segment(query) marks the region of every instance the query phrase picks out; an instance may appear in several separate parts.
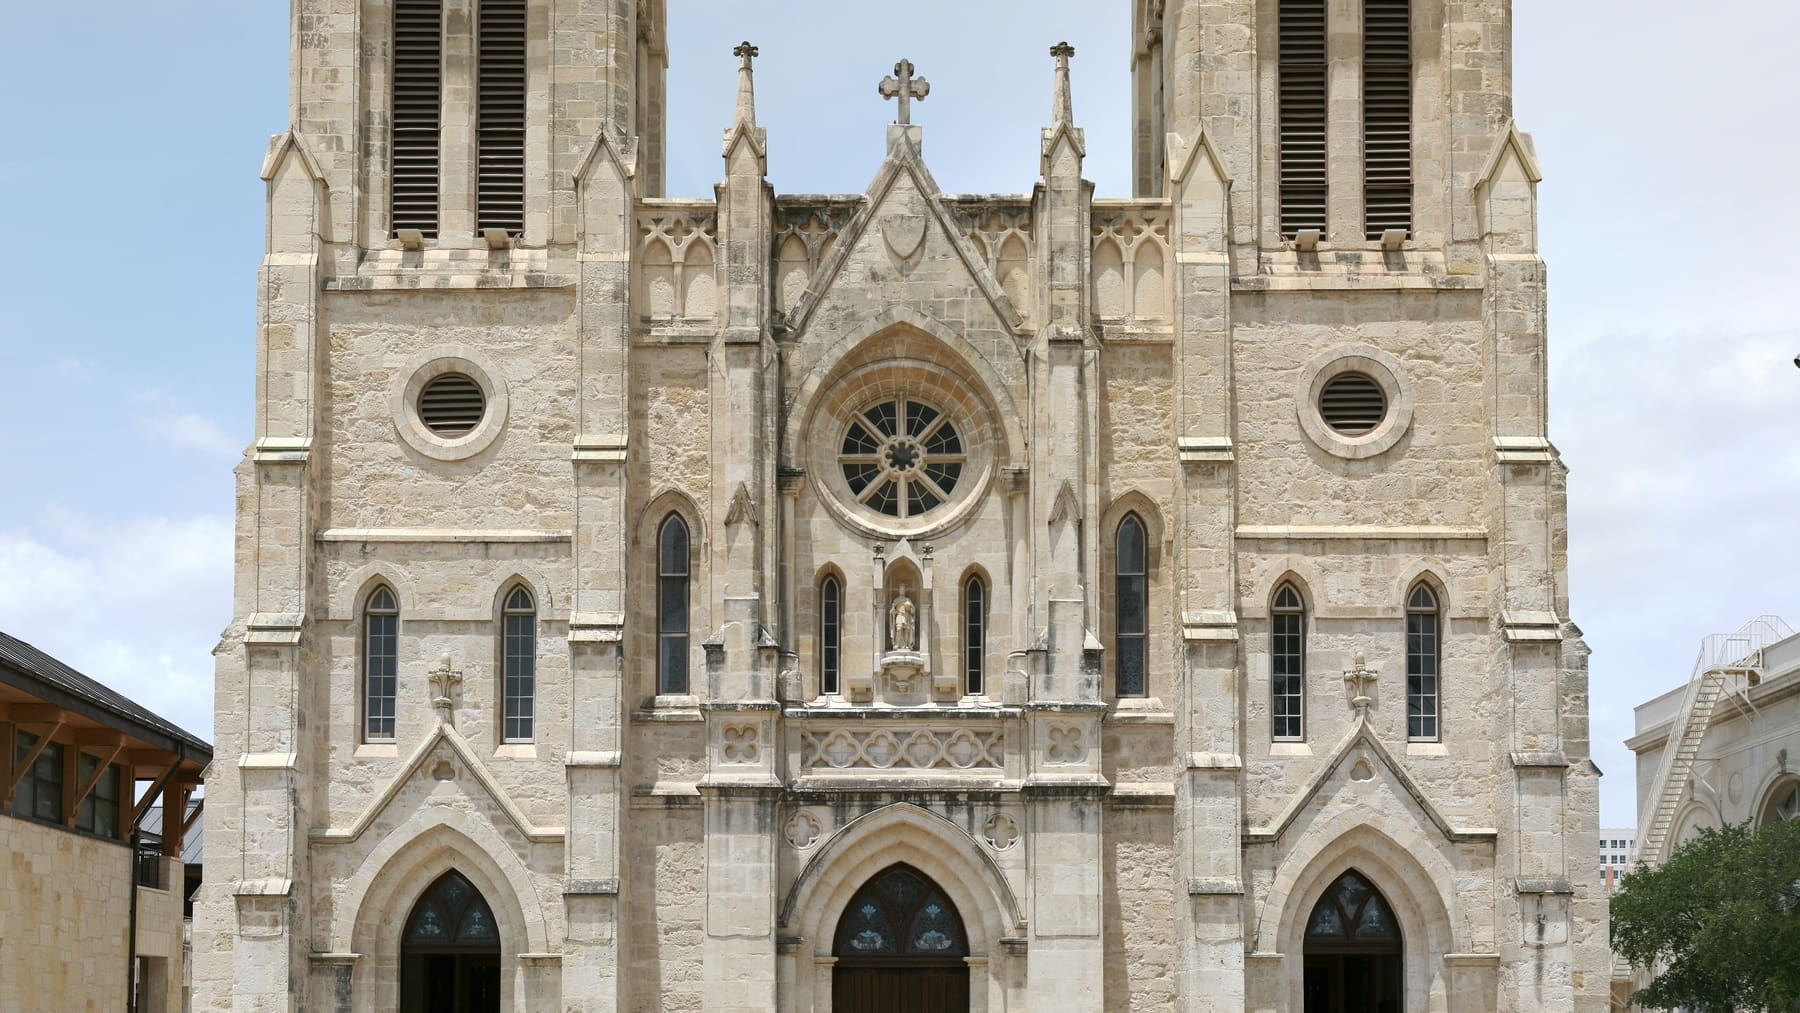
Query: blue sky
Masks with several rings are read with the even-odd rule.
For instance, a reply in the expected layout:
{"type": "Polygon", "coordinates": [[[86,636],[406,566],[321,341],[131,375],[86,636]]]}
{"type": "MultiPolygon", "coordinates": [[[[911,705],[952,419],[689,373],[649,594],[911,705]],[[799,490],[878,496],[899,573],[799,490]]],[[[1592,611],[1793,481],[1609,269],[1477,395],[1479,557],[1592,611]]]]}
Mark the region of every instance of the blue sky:
{"type": "MultiPolygon", "coordinates": [[[[254,281],[262,244],[263,187],[256,174],[269,136],[287,125],[287,5],[269,0],[194,0],[162,5],[99,0],[78,4],[0,4],[0,202],[8,231],[0,255],[0,625],[204,735],[211,732],[211,650],[230,615],[232,468],[249,438],[254,354],[254,281]]],[[[1542,236],[1551,274],[1552,434],[1571,466],[1573,615],[1592,643],[1596,759],[1604,770],[1603,821],[1633,823],[1629,708],[1685,680],[1700,638],[1766,611],[1800,619],[1800,321],[1793,306],[1800,286],[1787,246],[1800,231],[1791,167],[1800,163],[1791,97],[1800,93],[1800,67],[1786,51],[1800,32],[1800,5],[1753,0],[1725,18],[1717,7],[1656,0],[1516,0],[1516,112],[1543,159],[1542,236]]],[[[839,0],[671,0],[670,193],[707,195],[720,174],[719,139],[731,111],[736,41],[758,42],[758,115],[769,132],[772,183],[783,192],[860,192],[875,171],[888,118],[874,85],[899,57],[910,57],[934,87],[914,118],[926,127],[926,155],[942,187],[955,192],[1026,192],[1035,178],[1037,132],[1049,113],[1049,45],[1073,41],[1076,112],[1089,137],[1087,172],[1104,196],[1128,193],[1126,4],[1075,0],[846,4],[839,0]]]]}

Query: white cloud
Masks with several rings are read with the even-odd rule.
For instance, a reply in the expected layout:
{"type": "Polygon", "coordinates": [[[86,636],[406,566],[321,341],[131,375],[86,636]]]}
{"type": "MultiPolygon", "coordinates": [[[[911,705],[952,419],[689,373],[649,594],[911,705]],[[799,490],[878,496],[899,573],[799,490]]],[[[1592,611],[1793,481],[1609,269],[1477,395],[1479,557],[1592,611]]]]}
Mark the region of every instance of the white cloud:
{"type": "Polygon", "coordinates": [[[103,524],[77,513],[53,510],[33,529],[0,531],[0,629],[36,646],[203,738],[210,738],[212,726],[212,649],[231,616],[232,524],[222,515],[185,518],[141,517],[103,524]]]}
{"type": "Polygon", "coordinates": [[[247,441],[228,434],[220,425],[210,418],[187,409],[180,399],[165,390],[153,388],[139,391],[130,396],[130,402],[144,406],[147,412],[138,416],[137,426],[143,434],[177,449],[192,449],[222,457],[233,458],[240,456],[247,441]]]}
{"type": "Polygon", "coordinates": [[[223,457],[238,457],[241,453],[245,442],[228,434],[213,420],[192,412],[155,413],[139,419],[139,427],[147,436],[164,441],[173,448],[198,450],[223,457]]]}

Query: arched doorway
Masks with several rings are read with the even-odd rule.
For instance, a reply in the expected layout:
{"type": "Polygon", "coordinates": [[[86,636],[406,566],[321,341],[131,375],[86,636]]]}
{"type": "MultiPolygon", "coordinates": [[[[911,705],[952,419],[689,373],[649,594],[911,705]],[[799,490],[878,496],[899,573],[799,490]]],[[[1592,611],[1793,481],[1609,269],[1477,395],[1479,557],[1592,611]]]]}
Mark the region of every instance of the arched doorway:
{"type": "Polygon", "coordinates": [[[908,865],[895,864],[875,875],[855,894],[838,923],[834,947],[833,1012],[842,1013],[965,1013],[969,1003],[968,943],[961,916],[944,892],[922,873],[908,865]]]}
{"type": "Polygon", "coordinates": [[[1378,891],[1354,869],[1343,874],[1325,891],[1308,920],[1304,948],[1304,1013],[1402,1013],[1403,951],[1401,929],[1391,907],[1378,891]]]}
{"type": "Polygon", "coordinates": [[[500,941],[493,912],[476,888],[461,873],[451,870],[438,879],[416,903],[406,923],[402,946],[401,1013],[500,1013],[500,941]]]}

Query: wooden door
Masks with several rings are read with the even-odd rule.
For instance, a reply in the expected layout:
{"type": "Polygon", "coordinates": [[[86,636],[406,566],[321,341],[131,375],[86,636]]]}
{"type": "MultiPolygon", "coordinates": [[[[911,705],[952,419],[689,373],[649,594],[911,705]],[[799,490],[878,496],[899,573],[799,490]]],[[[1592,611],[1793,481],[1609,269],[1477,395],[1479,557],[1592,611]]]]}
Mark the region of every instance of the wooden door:
{"type": "Polygon", "coordinates": [[[839,965],[834,970],[833,1013],[966,1013],[969,1007],[969,971],[967,965],[839,965]]]}

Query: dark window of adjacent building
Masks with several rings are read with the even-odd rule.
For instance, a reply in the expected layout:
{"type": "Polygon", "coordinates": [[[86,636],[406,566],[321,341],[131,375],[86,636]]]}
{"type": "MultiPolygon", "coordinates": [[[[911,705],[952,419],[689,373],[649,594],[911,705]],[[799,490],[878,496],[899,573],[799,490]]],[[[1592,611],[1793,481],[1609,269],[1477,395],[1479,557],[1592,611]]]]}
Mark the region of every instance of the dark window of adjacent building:
{"type": "Polygon", "coordinates": [[[482,229],[497,228],[516,236],[523,231],[525,206],[526,80],[526,0],[481,0],[478,35],[477,226],[482,229]]]}
{"type": "Polygon", "coordinates": [[[1301,741],[1304,737],[1305,613],[1302,598],[1292,584],[1284,583],[1277,591],[1272,601],[1270,643],[1272,736],[1277,741],[1301,741]]]}
{"type": "MultiPolygon", "coordinates": [[[[76,829],[103,837],[114,838],[118,836],[121,793],[121,779],[119,767],[110,765],[98,774],[93,787],[79,805],[76,822],[76,829]]],[[[82,754],[78,762],[78,783],[84,786],[94,779],[101,762],[98,757],[82,754]]]]}
{"type": "Polygon", "coordinates": [[[537,617],[532,596],[524,587],[515,587],[508,595],[504,604],[503,625],[503,735],[506,742],[530,742],[534,739],[536,636],[537,617]]]}
{"type": "Polygon", "coordinates": [[[842,586],[836,576],[828,576],[821,582],[819,596],[819,658],[820,692],[826,696],[841,693],[842,586]]]}
{"type": "Polygon", "coordinates": [[[984,583],[979,576],[970,576],[965,583],[963,599],[964,632],[963,643],[966,689],[967,695],[978,696],[985,692],[985,654],[987,646],[985,632],[987,613],[986,590],[984,583]]]}
{"type": "Polygon", "coordinates": [[[1115,563],[1115,612],[1116,696],[1121,697],[1141,697],[1147,695],[1147,550],[1145,527],[1136,515],[1128,515],[1117,528],[1115,563]]]}
{"type": "Polygon", "coordinates": [[[1440,618],[1437,598],[1428,586],[1419,583],[1408,596],[1406,613],[1407,707],[1409,740],[1436,741],[1440,735],[1440,673],[1441,653],[1440,618]]]}
{"type": "Polygon", "coordinates": [[[1324,232],[1327,225],[1327,103],[1326,12],[1324,0],[1281,0],[1279,14],[1278,98],[1279,106],[1279,177],[1280,229],[1283,238],[1292,238],[1301,230],[1314,229],[1324,232]]]}
{"type": "Polygon", "coordinates": [[[370,593],[365,606],[363,620],[363,686],[364,738],[368,741],[390,741],[395,738],[398,606],[394,593],[387,586],[379,586],[370,593]]]}
{"type": "Polygon", "coordinates": [[[1363,99],[1365,217],[1366,239],[1380,239],[1388,229],[1411,233],[1413,202],[1412,154],[1412,77],[1410,0],[1364,0],[1363,99]]]}
{"type": "Polygon", "coordinates": [[[393,30],[391,124],[391,229],[417,229],[427,238],[436,238],[439,226],[443,53],[443,14],[441,0],[395,0],[393,30]]]}
{"type": "MultiPolygon", "coordinates": [[[[14,815],[60,824],[64,819],[64,755],[62,743],[48,742],[20,778],[15,796],[14,815]]],[[[40,737],[19,731],[14,764],[23,764],[38,746],[40,737]]]]}
{"type": "Polygon", "coordinates": [[[685,695],[688,690],[690,581],[690,543],[688,527],[678,515],[671,515],[664,522],[659,533],[658,604],[658,694],[685,695]]]}

